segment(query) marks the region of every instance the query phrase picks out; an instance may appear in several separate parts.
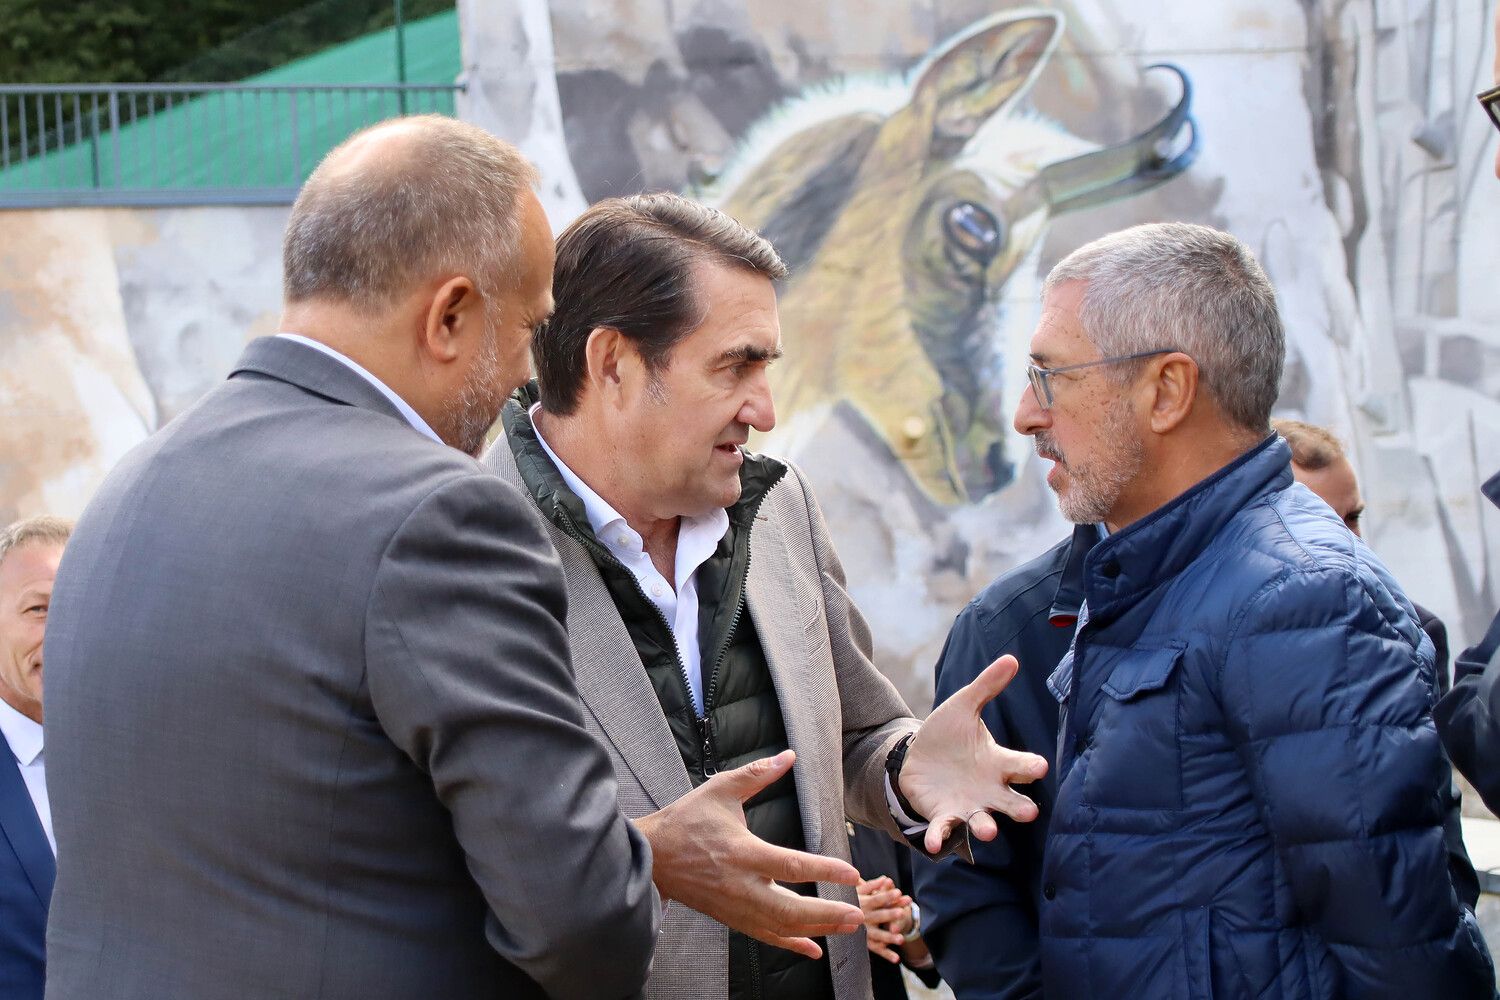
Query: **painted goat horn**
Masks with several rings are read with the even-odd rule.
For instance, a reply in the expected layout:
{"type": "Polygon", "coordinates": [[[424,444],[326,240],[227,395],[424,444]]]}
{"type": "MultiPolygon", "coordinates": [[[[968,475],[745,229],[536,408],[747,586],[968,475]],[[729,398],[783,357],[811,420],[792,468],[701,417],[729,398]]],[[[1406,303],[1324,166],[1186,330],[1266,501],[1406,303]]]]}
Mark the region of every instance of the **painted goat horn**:
{"type": "Polygon", "coordinates": [[[1085,208],[1148,191],[1179,175],[1195,161],[1200,150],[1198,127],[1191,114],[1192,86],[1187,74],[1179,67],[1170,63],[1157,63],[1146,69],[1166,69],[1176,74],[1182,86],[1181,99],[1156,125],[1129,141],[1048,165],[1039,173],[1042,197],[1053,215],[1085,208]],[[1189,132],[1189,142],[1174,154],[1184,128],[1189,132]]]}

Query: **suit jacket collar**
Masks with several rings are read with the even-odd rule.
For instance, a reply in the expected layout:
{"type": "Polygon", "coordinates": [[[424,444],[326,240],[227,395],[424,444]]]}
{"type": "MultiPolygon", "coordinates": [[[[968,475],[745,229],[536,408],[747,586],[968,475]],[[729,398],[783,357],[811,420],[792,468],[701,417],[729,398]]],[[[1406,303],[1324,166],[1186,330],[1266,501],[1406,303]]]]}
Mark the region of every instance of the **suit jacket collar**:
{"type": "MultiPolygon", "coordinates": [[[[661,808],[691,791],[691,782],[656,695],[644,670],[639,668],[640,656],[605,584],[587,550],[549,517],[544,522],[563,564],[568,601],[568,624],[574,671],[582,700],[656,807],[661,808]]],[[[501,477],[529,495],[507,435],[499,437],[485,461],[501,477]]]]}
{"type": "Polygon", "coordinates": [[[56,870],[56,862],[31,797],[9,745],[0,737],[4,748],[0,755],[0,832],[9,843],[43,907],[50,902],[56,870]]]}
{"type": "Polygon", "coordinates": [[[405,424],[406,420],[383,394],[357,373],[335,359],[295,341],[272,336],[258,338],[247,345],[239,361],[229,375],[231,379],[245,373],[259,374],[292,384],[335,402],[389,415],[405,424]]]}

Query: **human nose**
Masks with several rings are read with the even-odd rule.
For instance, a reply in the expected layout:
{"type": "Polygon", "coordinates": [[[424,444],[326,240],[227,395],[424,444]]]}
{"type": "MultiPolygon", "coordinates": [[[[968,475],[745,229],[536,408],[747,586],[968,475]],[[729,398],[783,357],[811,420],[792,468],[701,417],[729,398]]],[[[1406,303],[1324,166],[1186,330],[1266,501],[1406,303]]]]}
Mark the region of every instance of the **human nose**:
{"type": "Polygon", "coordinates": [[[775,405],[768,377],[762,372],[756,379],[749,396],[742,406],[739,416],[741,422],[750,426],[762,433],[770,432],[776,424],[775,405]]]}
{"type": "Polygon", "coordinates": [[[1050,411],[1040,405],[1034,387],[1028,382],[1021,390],[1012,424],[1018,433],[1030,436],[1047,427],[1050,422],[1050,411]]]}

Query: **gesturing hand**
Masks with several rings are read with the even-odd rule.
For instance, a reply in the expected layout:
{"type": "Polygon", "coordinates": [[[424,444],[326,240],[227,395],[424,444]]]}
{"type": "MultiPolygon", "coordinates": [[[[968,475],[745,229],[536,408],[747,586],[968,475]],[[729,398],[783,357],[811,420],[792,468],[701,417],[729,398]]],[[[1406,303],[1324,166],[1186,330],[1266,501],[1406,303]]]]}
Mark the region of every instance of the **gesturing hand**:
{"type": "Polygon", "coordinates": [[[867,934],[867,950],[893,963],[899,963],[902,956],[895,950],[904,944],[905,938],[901,928],[910,928],[912,924],[911,898],[903,893],[887,875],[861,882],[857,888],[867,934]]]}
{"type": "Polygon", "coordinates": [[[669,806],[635,821],[653,847],[653,879],[664,900],[673,899],[755,939],[816,959],[823,953],[812,937],[855,932],[863,923],[862,910],[842,902],[801,896],[776,882],[829,882],[854,886],[860,881],[857,871],[844,861],[773,846],[752,835],[746,826],[742,804],[786,773],[794,762],[792,750],[718,774],[669,806]]]}
{"type": "Polygon", "coordinates": [[[1022,823],[1037,818],[1037,805],[1008,786],[1042,778],[1048,769],[1045,759],[1034,754],[1014,751],[997,745],[980,717],[981,709],[1002,691],[1019,670],[1015,657],[1006,654],[993,662],[969,684],[959,690],[929,715],[908,749],[899,777],[900,789],[913,806],[931,821],[923,844],[930,853],[936,853],[950,833],[967,820],[971,834],[983,842],[994,839],[1000,830],[990,811],[999,811],[1022,823]]]}

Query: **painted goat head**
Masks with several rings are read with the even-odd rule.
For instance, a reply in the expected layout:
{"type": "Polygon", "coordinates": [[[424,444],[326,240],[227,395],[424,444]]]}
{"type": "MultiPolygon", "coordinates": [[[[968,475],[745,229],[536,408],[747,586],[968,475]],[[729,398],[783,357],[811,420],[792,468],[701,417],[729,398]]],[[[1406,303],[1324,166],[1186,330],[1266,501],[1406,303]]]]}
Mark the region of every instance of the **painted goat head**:
{"type": "Polygon", "coordinates": [[[782,418],[841,399],[855,405],[929,494],[946,503],[976,500],[1009,482],[1012,469],[1002,450],[1009,408],[1002,403],[998,317],[1000,294],[1009,278],[1036,247],[1051,216],[1152,188],[1186,169],[1198,152],[1187,81],[1180,71],[1183,98],[1160,122],[1126,144],[1101,148],[1028,111],[1023,103],[1058,43],[1065,22],[1058,12],[1022,8],[976,22],[917,66],[907,79],[879,85],[844,84],[780,109],[748,134],[739,162],[720,181],[716,204],[772,241],[793,271],[779,298],[787,358],[772,371],[782,418]]]}

